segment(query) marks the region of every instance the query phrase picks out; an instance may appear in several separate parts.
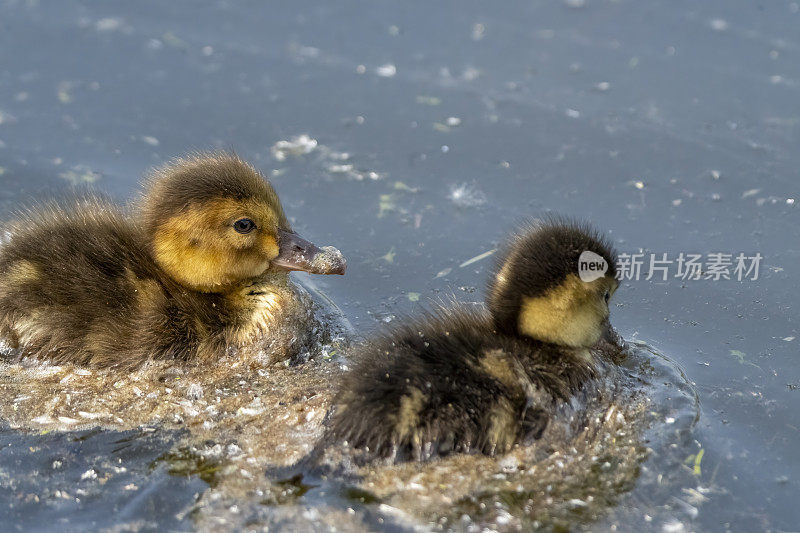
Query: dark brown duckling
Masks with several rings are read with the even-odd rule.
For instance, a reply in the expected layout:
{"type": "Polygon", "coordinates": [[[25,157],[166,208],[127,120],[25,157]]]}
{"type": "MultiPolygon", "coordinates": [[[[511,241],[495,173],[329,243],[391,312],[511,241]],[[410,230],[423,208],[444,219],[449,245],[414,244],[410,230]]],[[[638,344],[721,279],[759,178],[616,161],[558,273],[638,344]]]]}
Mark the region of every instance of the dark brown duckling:
{"type": "Polygon", "coordinates": [[[457,306],[442,309],[392,327],[389,333],[368,341],[354,358],[356,363],[342,381],[323,446],[345,442],[361,459],[422,460],[457,452],[493,455],[505,453],[518,443],[539,438],[556,412],[559,403],[567,402],[596,376],[597,369],[590,351],[610,329],[608,302],[619,283],[615,278],[615,253],[607,240],[583,224],[559,219],[529,227],[512,238],[489,284],[488,311],[457,306]],[[588,250],[604,261],[608,268],[592,281],[583,281],[579,274],[579,257],[588,250]]]}
{"type": "Polygon", "coordinates": [[[293,233],[274,189],[267,179],[252,167],[233,155],[214,153],[178,159],[151,174],[141,201],[130,213],[106,201],[91,198],[66,206],[49,206],[31,209],[9,227],[10,238],[0,249],[0,334],[22,356],[96,367],[134,368],[149,360],[212,361],[233,350],[260,350],[286,321],[298,316],[299,301],[288,280],[289,269],[324,274],[344,274],[345,263],[337,249],[322,250],[293,233]]]}

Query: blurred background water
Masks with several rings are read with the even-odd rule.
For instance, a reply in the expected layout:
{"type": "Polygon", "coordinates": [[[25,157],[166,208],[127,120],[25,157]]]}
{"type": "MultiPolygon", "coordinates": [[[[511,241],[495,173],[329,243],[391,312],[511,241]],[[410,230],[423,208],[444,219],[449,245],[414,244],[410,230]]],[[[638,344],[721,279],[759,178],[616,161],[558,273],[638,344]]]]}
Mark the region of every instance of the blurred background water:
{"type": "MultiPolygon", "coordinates": [[[[700,417],[677,454],[686,456],[691,483],[671,484],[662,492],[635,486],[625,505],[634,514],[640,501],[683,509],[677,522],[651,524],[656,530],[793,530],[799,526],[800,371],[797,366],[800,239],[797,204],[800,169],[800,9],[798,2],[577,0],[496,2],[206,2],[38,1],[0,0],[0,216],[37,197],[68,195],[74,188],[92,187],[125,202],[137,194],[138,181],[148,168],[194,149],[233,149],[271,176],[297,231],[317,243],[337,245],[350,260],[347,277],[312,281],[338,304],[358,331],[365,333],[435,297],[480,300],[492,252],[515,223],[550,210],[583,217],[609,232],[623,253],[760,253],[763,257],[758,280],[631,280],[621,286],[611,319],[627,340],[642,340],[681,366],[698,394],[700,417]]],[[[105,432],[47,434],[2,430],[0,441],[3,522],[33,529],[105,527],[133,518],[123,513],[132,493],[151,502],[145,527],[192,528],[183,511],[208,485],[196,476],[177,478],[151,462],[170,447],[170,439],[105,432]],[[80,482],[89,461],[116,457],[122,441],[147,489],[126,491],[110,486],[67,506],[57,504],[60,487],[80,482]],[[71,466],[30,482],[27,475],[47,470],[55,459],[71,466]],[[97,514],[97,505],[114,509],[114,515],[97,514]],[[35,493],[21,512],[18,502],[35,493]]]]}

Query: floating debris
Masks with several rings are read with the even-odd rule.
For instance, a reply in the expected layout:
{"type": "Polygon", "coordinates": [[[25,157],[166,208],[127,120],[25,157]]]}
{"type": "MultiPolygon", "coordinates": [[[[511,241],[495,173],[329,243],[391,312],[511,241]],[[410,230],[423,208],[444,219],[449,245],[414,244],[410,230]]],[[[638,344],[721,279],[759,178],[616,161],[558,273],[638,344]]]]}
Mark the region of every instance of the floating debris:
{"type": "Polygon", "coordinates": [[[285,161],[289,155],[295,157],[308,154],[314,151],[318,145],[318,141],[306,134],[302,134],[287,140],[282,140],[275,143],[271,148],[272,156],[279,161],[285,161]]]}
{"type": "Polygon", "coordinates": [[[180,49],[188,49],[189,47],[187,43],[172,32],[168,31],[163,34],[162,38],[163,42],[172,47],[180,49]]]}
{"type": "Polygon", "coordinates": [[[424,95],[420,95],[416,97],[416,103],[424,105],[435,106],[441,105],[442,101],[439,97],[424,95]]]}
{"type": "Polygon", "coordinates": [[[408,300],[412,302],[416,302],[419,301],[421,295],[417,292],[408,292],[407,295],[408,300]]]}
{"type": "Polygon", "coordinates": [[[720,18],[716,18],[709,21],[709,25],[712,30],[721,32],[727,30],[729,26],[728,22],[725,20],[720,18]]]}
{"type": "Polygon", "coordinates": [[[382,178],[381,174],[375,171],[358,169],[352,164],[332,164],[327,167],[328,173],[343,175],[357,181],[362,181],[366,179],[376,181],[382,178]]]}
{"type": "Polygon", "coordinates": [[[376,68],[375,72],[378,76],[385,77],[392,77],[396,75],[397,70],[395,64],[387,63],[376,68]]]}
{"type": "MultiPolygon", "coordinates": [[[[341,175],[357,181],[370,180],[376,181],[382,178],[383,174],[374,170],[360,168],[351,161],[351,153],[343,151],[338,151],[320,143],[307,134],[300,134],[289,139],[276,142],[270,149],[273,158],[280,162],[286,161],[290,157],[300,157],[313,153],[317,154],[316,162],[323,165],[326,172],[335,175],[341,175]]],[[[357,122],[363,124],[363,117],[358,117],[357,122]]],[[[272,173],[277,176],[277,171],[272,173]]]]}
{"type": "Polygon", "coordinates": [[[397,207],[395,198],[393,194],[381,194],[379,198],[379,207],[378,218],[382,218],[384,216],[389,212],[396,211],[397,207]]]}
{"type": "Polygon", "coordinates": [[[492,249],[465,261],[459,265],[459,268],[463,268],[477,262],[482,260],[490,256],[495,253],[498,249],[492,249]]]}
{"type": "Polygon", "coordinates": [[[58,174],[59,177],[67,181],[74,186],[93,183],[99,180],[103,175],[99,172],[95,171],[88,167],[83,165],[78,165],[65,172],[58,174]]]}
{"type": "Polygon", "coordinates": [[[381,259],[388,263],[393,263],[394,261],[395,255],[396,257],[395,247],[392,247],[385,255],[381,257],[381,259]]]}
{"type": "Polygon", "coordinates": [[[476,79],[481,76],[481,71],[473,67],[468,67],[463,70],[461,75],[461,79],[465,81],[472,81],[476,79]]]}
{"type": "Polygon", "coordinates": [[[123,23],[122,19],[118,18],[108,17],[97,20],[95,24],[95,29],[100,32],[109,32],[117,30],[121,28],[123,23]]]}
{"type": "Polygon", "coordinates": [[[78,410],[78,415],[82,418],[92,420],[107,418],[111,418],[113,416],[109,413],[80,411],[79,411],[78,410]]]}
{"type": "MultiPolygon", "coordinates": [[[[16,118],[10,114],[2,110],[0,110],[0,124],[12,124],[16,122],[16,118]]],[[[4,147],[4,143],[3,145],[0,145],[0,147],[4,147]]]]}
{"type": "Polygon", "coordinates": [[[472,28],[471,38],[475,41],[478,41],[483,39],[485,32],[485,28],[484,24],[480,23],[475,23],[472,28]]]}
{"type": "Polygon", "coordinates": [[[697,454],[693,458],[693,475],[700,477],[702,473],[701,466],[701,462],[704,455],[704,450],[702,447],[697,454]]]}
{"type": "Polygon", "coordinates": [[[74,85],[72,82],[66,81],[61,81],[57,86],[57,98],[60,103],[65,104],[71,103],[73,100],[72,94],[71,92],[74,85]]]}
{"type": "Polygon", "coordinates": [[[152,136],[150,136],[144,135],[146,136],[141,136],[140,139],[147,144],[153,146],[157,146],[161,143],[159,141],[156,137],[152,136]]]}
{"type": "Polygon", "coordinates": [[[300,58],[315,58],[319,57],[320,53],[320,49],[316,47],[310,46],[299,46],[295,45],[291,47],[290,51],[300,58]]]}
{"type": "Polygon", "coordinates": [[[203,398],[204,392],[202,386],[198,383],[190,383],[186,390],[186,397],[191,400],[197,400],[203,398]]]}
{"type": "Polygon", "coordinates": [[[408,186],[408,185],[401,181],[396,181],[393,186],[395,190],[403,191],[413,193],[417,193],[419,190],[419,188],[413,187],[408,186]]]}
{"type": "Polygon", "coordinates": [[[753,367],[761,369],[761,367],[756,364],[749,361],[745,359],[747,354],[739,350],[730,350],[730,355],[736,358],[740,364],[745,365],[753,366],[753,367]]]}
{"type": "Polygon", "coordinates": [[[354,168],[352,164],[334,164],[328,166],[328,172],[335,174],[344,174],[352,172],[354,168]]]}

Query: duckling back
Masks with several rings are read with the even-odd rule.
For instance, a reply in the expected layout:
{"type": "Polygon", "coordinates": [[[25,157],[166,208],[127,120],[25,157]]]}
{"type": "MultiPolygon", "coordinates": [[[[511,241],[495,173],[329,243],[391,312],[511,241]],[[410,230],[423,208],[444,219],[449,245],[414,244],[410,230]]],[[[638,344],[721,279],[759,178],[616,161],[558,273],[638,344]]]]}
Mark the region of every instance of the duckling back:
{"type": "Polygon", "coordinates": [[[555,403],[565,401],[594,375],[595,370],[590,361],[574,355],[571,351],[521,338],[498,334],[493,328],[490,317],[483,312],[461,308],[441,311],[395,327],[391,332],[368,343],[354,356],[359,363],[343,378],[326,442],[344,442],[359,451],[361,458],[387,457],[393,460],[421,460],[457,452],[476,452],[492,455],[506,452],[516,443],[538,439],[547,426],[555,403]]]}
{"type": "Polygon", "coordinates": [[[88,199],[69,207],[49,206],[28,212],[10,227],[12,238],[0,248],[0,326],[5,337],[14,348],[23,346],[23,355],[46,354],[56,362],[103,363],[98,357],[113,347],[114,351],[119,350],[133,333],[133,325],[120,318],[131,315],[132,309],[146,305],[146,299],[157,299],[160,288],[154,276],[152,263],[143,244],[141,229],[127,222],[125,216],[112,205],[99,199],[88,199]]]}

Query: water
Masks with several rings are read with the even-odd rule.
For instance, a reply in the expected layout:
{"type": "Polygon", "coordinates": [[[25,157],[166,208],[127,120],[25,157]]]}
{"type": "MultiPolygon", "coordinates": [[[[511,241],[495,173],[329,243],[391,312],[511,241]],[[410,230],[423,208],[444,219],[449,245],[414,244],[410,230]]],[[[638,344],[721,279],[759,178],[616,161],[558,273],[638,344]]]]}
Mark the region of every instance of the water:
{"type": "MultiPolygon", "coordinates": [[[[133,198],[145,169],[193,149],[230,148],[271,174],[295,229],[315,243],[337,245],[349,260],[346,277],[308,278],[337,305],[362,335],[436,297],[481,300],[492,251],[519,219],[551,210],[583,217],[608,230],[622,252],[760,252],[764,257],[758,281],[628,281],[619,288],[611,319],[628,341],[642,340],[631,359],[653,361],[651,402],[636,438],[647,454],[631,483],[622,487],[611,509],[584,518],[553,511],[554,518],[571,517],[577,527],[664,530],[789,530],[797,528],[799,371],[796,366],[798,274],[798,86],[800,75],[797,3],[592,1],[580,2],[426,2],[250,3],[47,3],[6,0],[0,3],[0,209],[3,219],[32,198],[68,195],[75,187],[92,187],[123,201],[133,198]]],[[[109,527],[144,520],[139,526],[187,529],[251,523],[303,526],[406,527],[442,518],[382,492],[385,503],[361,504],[359,498],[286,488],[290,504],[276,505],[267,486],[262,505],[250,491],[268,459],[299,457],[317,434],[316,418],[326,409],[327,372],[337,371],[323,359],[296,379],[317,395],[292,401],[265,429],[248,426],[257,410],[232,374],[224,428],[192,431],[162,414],[160,423],[126,418],[99,432],[15,420],[4,401],[0,517],[29,529],[109,527]],[[285,451],[262,449],[285,431],[294,432],[285,451]],[[254,477],[217,474],[234,463],[254,477]],[[115,451],[123,438],[132,438],[126,452],[115,451]],[[126,472],[112,470],[121,452],[126,472]],[[197,436],[204,430],[212,442],[206,447],[197,436]],[[244,453],[227,453],[233,443],[244,453]]],[[[251,388],[264,402],[283,393],[286,368],[256,378],[251,388]]],[[[475,518],[494,524],[505,515],[474,512],[475,518]]]]}

